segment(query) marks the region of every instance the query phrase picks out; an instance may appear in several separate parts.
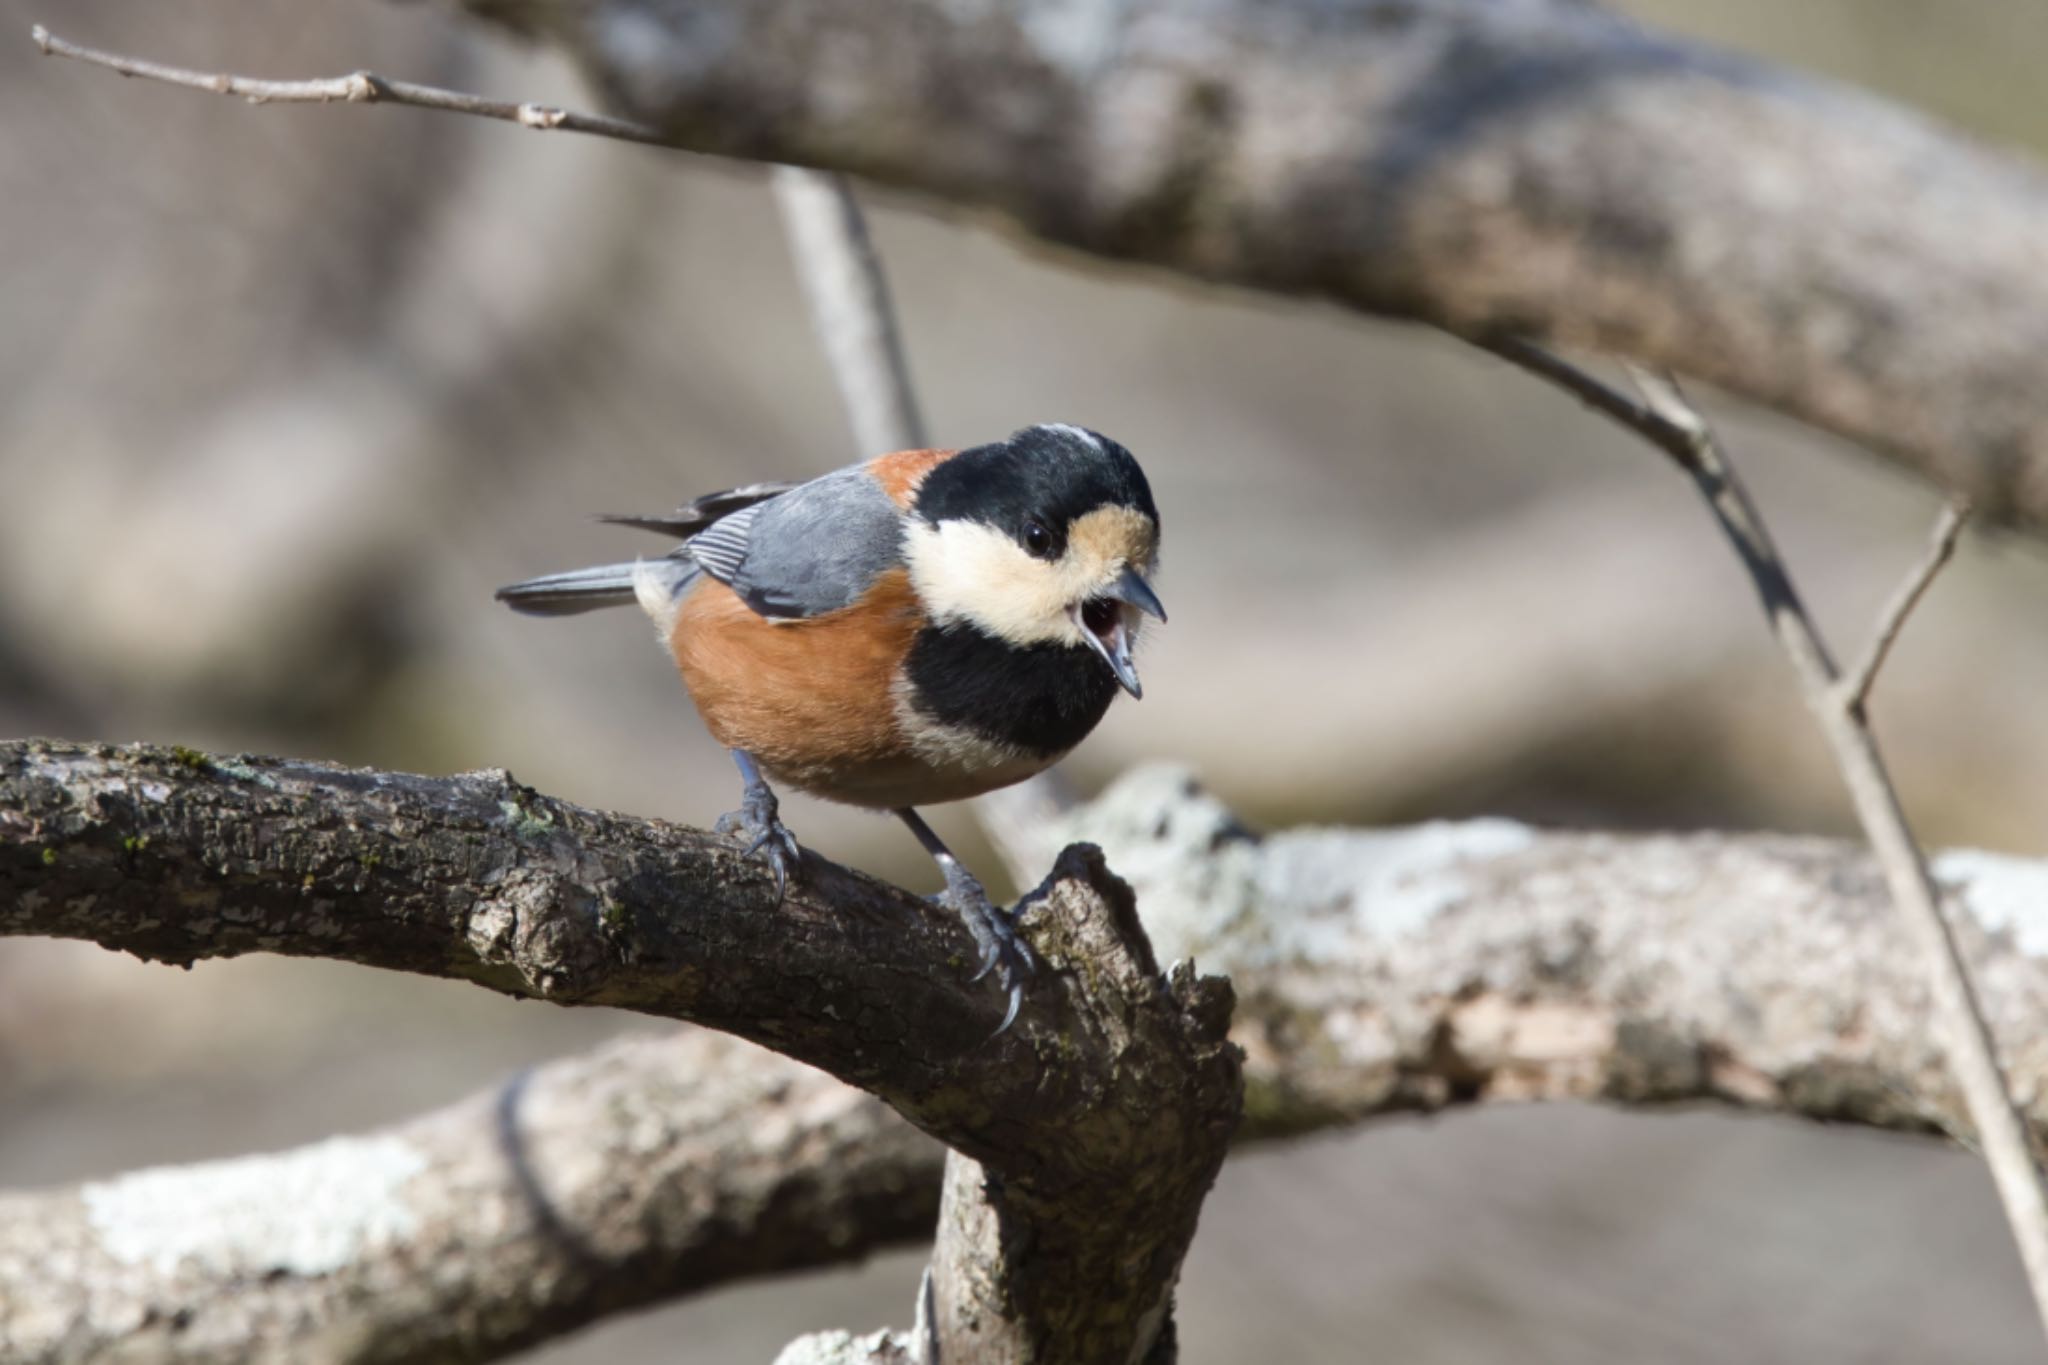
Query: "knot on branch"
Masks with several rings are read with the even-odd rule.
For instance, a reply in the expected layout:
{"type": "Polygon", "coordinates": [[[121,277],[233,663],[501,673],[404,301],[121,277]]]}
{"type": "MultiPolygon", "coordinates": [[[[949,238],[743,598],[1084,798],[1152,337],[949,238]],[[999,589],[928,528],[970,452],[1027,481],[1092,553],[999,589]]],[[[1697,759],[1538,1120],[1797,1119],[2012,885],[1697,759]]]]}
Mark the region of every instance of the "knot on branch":
{"type": "Polygon", "coordinates": [[[998,1064],[990,1113],[959,1149],[974,1156],[950,1164],[934,1266],[938,1336],[963,1359],[1076,1361],[1140,1359],[1165,1327],[1170,1296],[1202,1199],[1220,1167],[1243,1108],[1242,1052],[1227,1038],[1234,997],[1227,980],[1201,977],[1187,961],[1162,974],[1129,887],[1109,871],[1098,846],[1078,843],[1063,849],[1046,881],[1020,904],[1024,927],[1061,988],[1040,980],[1017,1028],[1030,1049],[1027,1069],[998,1064]]]}
{"type": "Polygon", "coordinates": [[[604,939],[580,927],[603,919],[603,909],[587,888],[555,868],[508,868],[488,879],[469,916],[466,942],[485,968],[510,968],[532,992],[548,999],[577,1000],[598,987],[611,963],[602,949],[604,939]]]}

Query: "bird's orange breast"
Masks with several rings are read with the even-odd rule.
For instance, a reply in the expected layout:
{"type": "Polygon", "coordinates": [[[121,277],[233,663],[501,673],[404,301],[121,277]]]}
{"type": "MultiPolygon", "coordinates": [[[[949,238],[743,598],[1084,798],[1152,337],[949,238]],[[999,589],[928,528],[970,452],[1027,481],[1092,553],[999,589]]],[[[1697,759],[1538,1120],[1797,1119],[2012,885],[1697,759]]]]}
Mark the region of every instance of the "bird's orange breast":
{"type": "Polygon", "coordinates": [[[669,643],[677,665],[708,730],[723,745],[748,751],[771,773],[804,790],[848,800],[848,783],[864,771],[888,770],[912,762],[897,717],[894,696],[897,674],[925,618],[904,569],[885,571],[854,605],[812,618],[771,622],[756,614],[730,588],[705,574],[687,591],[677,613],[669,643]]]}

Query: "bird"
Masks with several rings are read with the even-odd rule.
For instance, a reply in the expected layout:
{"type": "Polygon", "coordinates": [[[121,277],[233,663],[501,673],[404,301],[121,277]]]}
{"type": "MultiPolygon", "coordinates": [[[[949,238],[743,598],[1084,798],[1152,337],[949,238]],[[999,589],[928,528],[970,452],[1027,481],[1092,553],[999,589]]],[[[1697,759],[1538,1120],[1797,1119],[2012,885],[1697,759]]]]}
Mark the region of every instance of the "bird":
{"type": "Polygon", "coordinates": [[[1014,1020],[1036,961],[1011,920],[918,813],[917,807],[970,798],[1035,776],[1075,748],[1100,722],[1118,691],[1143,696],[1133,657],[1144,618],[1167,619],[1155,589],[1161,518],[1142,468],[1127,448],[1087,427],[1045,422],[977,447],[894,451],[804,482],[759,483],[706,495],[667,515],[600,518],[679,540],[666,555],[540,576],[498,589],[496,598],[523,613],[554,616],[635,603],[652,621],[709,733],[730,752],[742,779],[742,805],[720,823],[770,864],[779,898],[800,866],[801,847],[782,820],[773,782],[831,801],[894,813],[936,862],[946,887],[937,899],[961,917],[981,952],[976,981],[993,973],[1010,998],[999,1034],[1014,1020]]]}

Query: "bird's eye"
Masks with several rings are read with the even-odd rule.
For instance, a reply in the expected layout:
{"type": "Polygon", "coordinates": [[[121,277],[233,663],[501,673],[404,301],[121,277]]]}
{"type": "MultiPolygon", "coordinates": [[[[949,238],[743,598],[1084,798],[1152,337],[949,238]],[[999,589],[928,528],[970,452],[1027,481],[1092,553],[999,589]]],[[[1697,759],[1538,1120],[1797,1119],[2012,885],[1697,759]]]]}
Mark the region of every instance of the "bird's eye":
{"type": "Polygon", "coordinates": [[[1052,534],[1040,521],[1033,519],[1027,521],[1023,528],[1024,543],[1029,553],[1040,558],[1052,558],[1054,546],[1052,534]]]}

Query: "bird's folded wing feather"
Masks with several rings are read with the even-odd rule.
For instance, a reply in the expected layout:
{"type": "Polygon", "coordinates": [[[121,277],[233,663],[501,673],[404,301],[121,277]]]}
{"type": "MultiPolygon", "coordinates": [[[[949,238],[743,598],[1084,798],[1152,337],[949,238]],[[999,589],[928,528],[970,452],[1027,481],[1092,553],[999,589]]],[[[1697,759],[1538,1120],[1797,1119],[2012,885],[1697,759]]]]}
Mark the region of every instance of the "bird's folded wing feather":
{"type": "Polygon", "coordinates": [[[880,574],[903,564],[901,512],[870,472],[857,466],[829,474],[776,495],[772,493],[720,518],[687,542],[682,550],[712,576],[730,587],[757,613],[768,618],[801,619],[851,606],[862,597],[880,574]]]}

